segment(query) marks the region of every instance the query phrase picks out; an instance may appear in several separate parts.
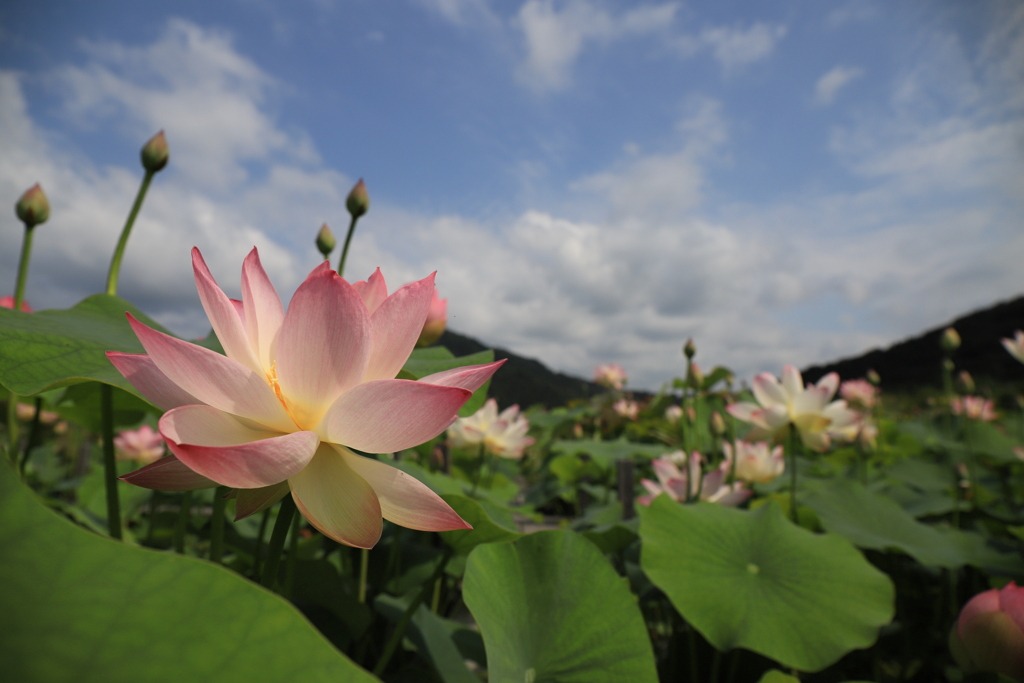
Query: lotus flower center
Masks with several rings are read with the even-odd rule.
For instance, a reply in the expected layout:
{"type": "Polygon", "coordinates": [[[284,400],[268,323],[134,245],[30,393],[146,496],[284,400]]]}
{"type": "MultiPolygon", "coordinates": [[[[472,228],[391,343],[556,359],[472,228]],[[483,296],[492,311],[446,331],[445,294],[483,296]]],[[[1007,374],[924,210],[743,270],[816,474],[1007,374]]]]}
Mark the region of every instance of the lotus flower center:
{"type": "Polygon", "coordinates": [[[266,376],[268,383],[274,391],[275,395],[288,415],[299,428],[302,429],[296,417],[291,410],[286,399],[283,394],[276,372],[276,360],[273,361],[269,370],[267,371],[266,376]]]}

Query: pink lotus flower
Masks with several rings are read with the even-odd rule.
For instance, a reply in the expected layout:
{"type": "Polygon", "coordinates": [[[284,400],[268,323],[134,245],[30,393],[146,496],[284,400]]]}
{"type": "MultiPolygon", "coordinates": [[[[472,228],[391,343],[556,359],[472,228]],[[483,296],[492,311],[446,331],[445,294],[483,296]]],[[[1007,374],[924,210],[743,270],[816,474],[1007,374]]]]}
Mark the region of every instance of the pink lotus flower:
{"type": "Polygon", "coordinates": [[[148,425],[144,425],[136,430],[125,430],[114,438],[114,444],[117,451],[117,460],[134,460],[146,465],[153,462],[164,456],[165,444],[163,437],[148,425]]]}
{"type": "Polygon", "coordinates": [[[722,444],[728,469],[731,468],[733,458],[736,457],[735,470],[736,479],[754,483],[769,483],[782,474],[786,470],[782,445],[773,448],[766,442],[756,442],[736,441],[735,448],[728,441],[722,444]]]}
{"type": "Polygon", "coordinates": [[[978,670],[1001,673],[1017,680],[1024,680],[1024,589],[1011,582],[1001,589],[991,589],[974,596],[963,608],[949,637],[950,647],[957,662],[969,672],[978,670]]]}
{"type": "Polygon", "coordinates": [[[612,408],[614,412],[623,418],[633,420],[637,419],[639,412],[639,405],[636,401],[625,399],[621,399],[613,403],[612,408]]]}
{"type": "Polygon", "coordinates": [[[1004,338],[1001,340],[1004,347],[1010,354],[1020,362],[1024,363],[1024,331],[1020,330],[1016,330],[1015,335],[1013,339],[1004,338]]]}
{"type": "Polygon", "coordinates": [[[521,458],[526,447],[533,444],[536,440],[526,435],[529,429],[529,421],[519,413],[519,405],[513,405],[498,413],[496,400],[491,398],[475,413],[469,417],[457,419],[449,429],[448,434],[452,444],[457,447],[464,447],[482,444],[490,452],[499,457],[515,459],[521,458]]]}
{"type": "Polygon", "coordinates": [[[416,344],[417,347],[427,347],[437,342],[441,337],[445,331],[447,319],[447,299],[440,299],[435,288],[426,320],[416,344]]]}
{"type": "Polygon", "coordinates": [[[605,364],[598,366],[595,370],[594,381],[598,384],[612,389],[621,390],[628,381],[628,377],[624,369],[619,364],[605,364]]]}
{"type": "Polygon", "coordinates": [[[665,409],[664,417],[668,422],[677,422],[683,417],[683,408],[678,405],[672,405],[665,409]]]}
{"type": "Polygon", "coordinates": [[[753,393],[758,403],[742,402],[729,405],[727,409],[734,417],[753,424],[755,428],[747,437],[751,440],[782,437],[790,424],[796,426],[805,445],[812,450],[823,451],[829,448],[833,437],[850,438],[850,429],[859,422],[861,416],[848,408],[844,400],[831,401],[839,386],[839,376],[835,373],[829,373],[815,385],[804,386],[801,374],[795,367],[788,365],[784,367],[781,384],[771,373],[763,373],[754,378],[753,393]]]}
{"type": "Polygon", "coordinates": [[[851,405],[866,408],[871,408],[876,404],[878,389],[865,379],[856,379],[842,382],[839,389],[839,395],[851,405]]]}
{"type": "MultiPolygon", "coordinates": [[[[13,309],[14,307],[14,296],[6,296],[0,297],[0,307],[4,308],[13,309]]],[[[20,310],[27,313],[33,312],[32,307],[27,303],[29,302],[23,300],[21,303],[20,310]]]]}
{"type": "Polygon", "coordinates": [[[965,396],[963,397],[954,397],[951,404],[953,413],[957,415],[962,415],[970,419],[985,422],[989,422],[998,419],[998,415],[994,409],[994,404],[993,400],[978,396],[965,396]]]}
{"type": "Polygon", "coordinates": [[[418,480],[373,458],[352,452],[386,453],[412,447],[436,436],[451,424],[463,403],[492,375],[502,362],[453,369],[413,381],[395,379],[413,348],[427,314],[433,290],[433,275],[389,294],[379,268],[367,281],[349,284],[324,262],[297,288],[286,313],[253,248],[242,267],[242,301],[231,301],[218,287],[197,248],[192,250],[193,267],[200,298],[226,356],[158,332],[127,316],[147,354],[107,353],[113,365],[153,404],[166,410],[158,427],[173,454],[121,478],[148,489],[189,490],[222,485],[237,489],[236,520],[264,509],[290,493],[308,521],[326,535],[349,546],[372,547],[380,537],[383,518],[414,529],[434,531],[469,527],[453,510],[418,480]]]}
{"type": "Polygon", "coordinates": [[[659,481],[641,479],[641,483],[650,494],[636,498],[638,503],[649,506],[655,497],[664,493],[679,503],[694,499],[729,506],[739,505],[752,495],[752,491],[745,489],[741,483],[724,484],[730,465],[726,462],[702,476],[703,457],[695,451],[687,458],[681,450],[652,460],[652,466],[659,481]],[[682,472],[676,464],[686,464],[687,472],[682,472]]]}

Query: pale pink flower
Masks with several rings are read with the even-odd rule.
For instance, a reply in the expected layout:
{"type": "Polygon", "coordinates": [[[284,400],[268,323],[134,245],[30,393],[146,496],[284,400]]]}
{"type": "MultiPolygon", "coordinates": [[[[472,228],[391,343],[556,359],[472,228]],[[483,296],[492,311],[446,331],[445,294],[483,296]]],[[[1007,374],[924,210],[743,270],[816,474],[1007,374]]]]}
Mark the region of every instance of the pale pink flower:
{"type": "Polygon", "coordinates": [[[626,419],[635,420],[639,413],[639,404],[635,401],[627,399],[621,399],[612,404],[612,408],[618,415],[626,419]]]}
{"type": "Polygon", "coordinates": [[[840,396],[852,406],[858,406],[864,408],[871,408],[876,404],[878,389],[865,379],[856,379],[842,382],[839,389],[840,396]]]}
{"type": "Polygon", "coordinates": [[[447,319],[447,299],[441,299],[438,294],[435,288],[427,317],[416,344],[417,347],[427,347],[437,342],[441,337],[445,331],[447,319]]]}
{"type": "Polygon", "coordinates": [[[415,529],[434,531],[469,527],[450,507],[418,480],[375,459],[352,452],[387,453],[409,448],[433,438],[453,422],[459,409],[502,363],[452,369],[414,381],[394,379],[411,353],[427,315],[434,287],[433,275],[390,294],[379,269],[366,281],[350,284],[324,263],[314,269],[293,295],[286,313],[253,248],[242,266],[242,301],[231,300],[219,289],[197,248],[192,250],[193,267],[200,298],[226,356],[148,328],[129,314],[128,319],[147,354],[106,353],[110,360],[147,400],[166,411],[158,427],[173,454],[121,478],[129,483],[166,490],[189,490],[222,485],[237,489],[237,519],[261,511],[289,493],[310,524],[337,542],[371,548],[381,536],[382,518],[415,529]]]}
{"type": "Polygon", "coordinates": [[[457,447],[464,447],[482,444],[490,452],[499,457],[515,459],[521,458],[526,447],[533,444],[535,440],[527,435],[529,428],[529,421],[519,413],[519,405],[513,405],[498,413],[496,400],[491,398],[475,413],[469,417],[457,419],[449,429],[448,434],[452,444],[457,447]]]}
{"type": "Polygon", "coordinates": [[[769,483],[782,474],[785,469],[783,447],[779,445],[772,448],[768,442],[757,442],[737,441],[734,448],[728,441],[722,444],[728,471],[732,465],[732,461],[735,456],[735,478],[754,483],[769,483]]]}
{"type": "Polygon", "coordinates": [[[954,397],[952,401],[952,409],[954,414],[958,415],[962,415],[970,419],[985,422],[994,421],[999,417],[994,408],[994,402],[990,399],[978,396],[965,396],[963,397],[954,397]]]}
{"type": "Polygon", "coordinates": [[[683,412],[683,408],[678,405],[672,405],[665,409],[664,417],[668,422],[678,422],[682,418],[683,412]]]}
{"type": "Polygon", "coordinates": [[[1024,680],[1024,587],[1018,587],[1013,580],[1001,588],[993,588],[976,595],[963,606],[949,638],[950,648],[958,664],[969,672],[974,671],[997,672],[1018,681],[1024,680]]]}
{"type": "Polygon", "coordinates": [[[758,403],[742,402],[729,405],[727,409],[734,417],[753,424],[755,428],[747,437],[752,440],[760,440],[768,438],[781,438],[790,424],[795,425],[805,445],[812,450],[823,451],[829,448],[833,437],[848,438],[850,428],[859,422],[861,416],[848,408],[845,400],[831,400],[839,387],[839,376],[831,372],[814,385],[804,386],[801,374],[795,367],[788,365],[783,368],[782,383],[769,373],[762,373],[754,379],[753,392],[758,403]]]}
{"type": "Polygon", "coordinates": [[[1005,349],[1015,358],[1024,364],[1024,331],[1016,329],[1014,339],[1003,338],[1001,341],[1005,349]]]}
{"type": "MultiPolygon", "coordinates": [[[[16,415],[19,420],[24,421],[32,421],[36,416],[36,409],[34,405],[19,402],[16,406],[16,415]]],[[[42,409],[39,413],[39,420],[41,424],[54,424],[60,417],[59,413],[42,409]]]]}
{"type": "Polygon", "coordinates": [[[730,506],[739,505],[752,495],[752,491],[743,487],[742,483],[724,484],[728,473],[728,467],[726,462],[702,476],[703,457],[695,451],[688,458],[681,450],[652,460],[652,465],[658,482],[643,478],[640,482],[650,495],[637,497],[637,503],[647,506],[659,495],[665,494],[677,502],[685,502],[688,498],[730,506]],[[681,471],[677,465],[683,465],[687,471],[681,471]]]}
{"type": "MultiPolygon", "coordinates": [[[[0,307],[4,308],[13,309],[14,307],[14,297],[9,295],[0,297],[0,307]]],[[[29,313],[33,312],[32,307],[27,303],[29,302],[22,300],[20,308],[21,311],[29,313]]]]}
{"type": "Polygon", "coordinates": [[[136,430],[123,430],[118,436],[114,437],[117,459],[138,461],[142,464],[149,464],[164,456],[165,448],[165,442],[160,434],[147,424],[136,430]]]}
{"type": "Polygon", "coordinates": [[[606,387],[618,390],[622,389],[628,381],[628,377],[625,371],[620,365],[612,363],[600,365],[595,369],[594,381],[599,384],[606,387]]]}

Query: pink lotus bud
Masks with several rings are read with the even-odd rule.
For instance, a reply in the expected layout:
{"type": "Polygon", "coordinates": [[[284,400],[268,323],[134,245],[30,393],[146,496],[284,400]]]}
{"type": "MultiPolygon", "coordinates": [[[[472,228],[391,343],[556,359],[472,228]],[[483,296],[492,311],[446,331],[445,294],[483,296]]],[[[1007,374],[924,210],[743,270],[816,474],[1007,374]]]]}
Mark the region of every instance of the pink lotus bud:
{"type": "Polygon", "coordinates": [[[1011,582],[1001,589],[992,589],[974,596],[963,608],[949,638],[950,650],[960,666],[970,671],[979,670],[999,673],[1024,681],[1024,589],[1011,582]]]}
{"type": "Polygon", "coordinates": [[[324,222],[318,233],[315,242],[317,249],[321,252],[325,259],[329,257],[336,245],[336,241],[328,225],[324,222]]]}
{"type": "Polygon", "coordinates": [[[702,388],[704,381],[704,375],[697,364],[690,362],[689,367],[687,381],[690,386],[696,389],[702,388]]]}
{"type": "Polygon", "coordinates": [[[697,417],[695,408],[691,405],[687,405],[685,411],[686,416],[688,424],[693,424],[696,420],[697,417]]]}
{"type": "MultiPolygon", "coordinates": [[[[14,308],[14,296],[6,296],[0,297],[0,307],[12,309],[14,308]]],[[[27,313],[33,312],[32,307],[25,301],[21,302],[20,310],[27,313]]]]}
{"type": "Polygon", "coordinates": [[[346,206],[353,219],[357,219],[367,212],[370,204],[370,200],[363,179],[360,179],[350,192],[346,200],[346,206]]]}
{"type": "Polygon", "coordinates": [[[961,343],[961,339],[957,331],[952,327],[947,327],[940,338],[940,345],[943,350],[948,353],[953,351],[960,347],[961,343]]]}
{"type": "Polygon", "coordinates": [[[40,185],[36,183],[21,196],[16,204],[16,215],[25,225],[29,229],[47,221],[50,211],[48,200],[40,185]]]}
{"type": "Polygon", "coordinates": [[[723,417],[718,411],[714,411],[711,416],[710,421],[710,428],[713,434],[720,437],[726,433],[726,424],[723,417]]]}
{"type": "Polygon", "coordinates": [[[164,455],[165,443],[162,436],[148,425],[144,425],[137,430],[125,430],[114,438],[114,444],[117,451],[117,460],[132,460],[147,464],[155,461],[164,455]]]}
{"type": "Polygon", "coordinates": [[[436,288],[433,293],[433,297],[427,317],[420,335],[416,343],[416,347],[424,347],[429,346],[437,342],[441,337],[446,329],[447,315],[447,300],[439,298],[436,288]]]}
{"type": "Polygon", "coordinates": [[[869,369],[866,374],[866,378],[871,384],[876,386],[880,385],[881,381],[880,375],[873,369],[869,369]]]}
{"type": "Polygon", "coordinates": [[[696,346],[692,338],[688,338],[683,348],[683,352],[688,360],[692,360],[696,353],[696,346]]]}
{"type": "Polygon", "coordinates": [[[959,387],[964,393],[970,394],[974,393],[976,387],[973,378],[968,371],[964,370],[959,373],[957,378],[959,387]]]}
{"type": "Polygon", "coordinates": [[[143,166],[146,171],[153,173],[159,172],[167,165],[169,158],[169,150],[164,131],[161,130],[148,141],[143,147],[141,151],[141,161],[143,166]]]}

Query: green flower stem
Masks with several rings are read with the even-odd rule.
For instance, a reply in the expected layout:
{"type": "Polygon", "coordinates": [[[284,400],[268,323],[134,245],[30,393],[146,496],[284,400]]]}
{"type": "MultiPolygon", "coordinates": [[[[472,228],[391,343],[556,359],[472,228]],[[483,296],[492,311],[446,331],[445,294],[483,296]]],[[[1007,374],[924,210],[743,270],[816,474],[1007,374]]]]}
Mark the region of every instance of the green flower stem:
{"type": "Polygon", "coordinates": [[[787,433],[787,445],[786,447],[790,454],[791,483],[790,488],[790,494],[791,516],[793,523],[799,525],[797,506],[797,459],[795,433],[796,429],[794,424],[790,423],[787,433]]]}
{"type": "Polygon", "coordinates": [[[225,497],[230,488],[223,486],[219,486],[215,489],[213,503],[213,509],[211,519],[211,541],[209,557],[210,561],[216,563],[220,563],[223,555],[224,541],[224,533],[225,511],[227,501],[225,497]]]}
{"type": "Polygon", "coordinates": [[[478,487],[480,483],[487,464],[487,454],[485,444],[480,443],[479,453],[478,466],[470,494],[470,497],[475,497],[478,487]]]}
{"type": "Polygon", "coordinates": [[[281,556],[296,507],[294,500],[291,495],[286,495],[282,500],[276,521],[272,533],[268,548],[267,558],[261,579],[261,583],[265,588],[272,589],[277,577],[281,556]]]}
{"type": "Polygon", "coordinates": [[[113,255],[107,277],[106,290],[107,295],[116,295],[120,268],[127,242],[136,217],[141,207],[150,183],[156,172],[146,171],[134,202],[121,234],[113,255]]]}
{"type": "Polygon", "coordinates": [[[454,551],[449,546],[444,553],[432,576],[423,585],[419,593],[410,603],[395,627],[376,666],[373,671],[374,675],[380,677],[387,666],[394,652],[401,641],[407,626],[418,608],[425,601],[432,590],[436,581],[440,579],[454,551]]]}
{"type": "Polygon", "coordinates": [[[35,412],[31,423],[29,432],[20,464],[20,471],[23,476],[32,451],[38,443],[40,420],[40,414],[42,410],[42,399],[36,396],[35,403],[35,412]]]}
{"type": "Polygon", "coordinates": [[[256,540],[256,545],[254,553],[253,566],[253,577],[258,577],[259,575],[261,554],[265,535],[268,524],[270,513],[270,507],[263,510],[256,540]]]}
{"type": "Polygon", "coordinates": [[[14,304],[13,309],[19,311],[24,300],[24,293],[26,285],[28,268],[32,246],[34,231],[34,226],[30,227],[26,225],[19,262],[14,299],[14,304]]]}
{"type": "Polygon", "coordinates": [[[156,514],[158,505],[160,492],[154,489],[151,493],[148,508],[148,517],[149,523],[145,540],[145,544],[148,545],[152,543],[154,531],[156,514]]]}
{"type": "Polygon", "coordinates": [[[358,219],[358,217],[353,216],[351,220],[341,254],[337,271],[339,275],[343,277],[343,274],[348,252],[349,251],[350,243],[354,233],[358,219]]]}
{"type": "Polygon", "coordinates": [[[113,388],[106,384],[101,384],[101,424],[103,444],[105,490],[106,490],[108,525],[110,536],[116,539],[122,539],[122,530],[119,497],[117,486],[117,474],[114,444],[113,409],[113,388]]]}
{"type": "Polygon", "coordinates": [[[175,551],[179,554],[184,554],[184,539],[188,521],[191,511],[193,491],[186,491],[181,495],[179,512],[174,531],[174,545],[175,551]]]}
{"type": "Polygon", "coordinates": [[[7,422],[7,431],[8,441],[7,450],[12,463],[16,463],[18,450],[17,446],[18,442],[18,431],[17,412],[18,396],[13,392],[8,392],[8,399],[7,422]]]}
{"type": "Polygon", "coordinates": [[[366,603],[369,553],[369,549],[363,547],[360,551],[360,570],[358,592],[358,603],[366,603]]]}
{"type": "Polygon", "coordinates": [[[298,542],[301,523],[301,515],[293,515],[289,548],[286,564],[284,595],[290,598],[292,594],[298,551],[298,542]]]}

